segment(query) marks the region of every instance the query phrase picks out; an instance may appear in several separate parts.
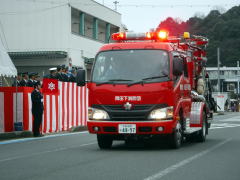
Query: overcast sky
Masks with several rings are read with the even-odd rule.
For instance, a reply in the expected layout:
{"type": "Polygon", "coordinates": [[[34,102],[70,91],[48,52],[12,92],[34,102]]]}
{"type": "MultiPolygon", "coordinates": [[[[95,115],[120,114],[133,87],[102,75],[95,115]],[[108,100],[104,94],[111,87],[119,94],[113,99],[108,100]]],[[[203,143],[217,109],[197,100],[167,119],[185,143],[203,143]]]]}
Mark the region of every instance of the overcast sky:
{"type": "Polygon", "coordinates": [[[122,23],[127,26],[128,30],[132,30],[138,32],[145,32],[152,28],[156,28],[160,22],[168,17],[179,18],[183,20],[187,20],[188,18],[193,16],[197,13],[198,14],[202,14],[207,15],[211,10],[216,8],[224,10],[228,10],[232,7],[240,4],[240,0],[203,0],[197,1],[191,0],[94,0],[109,7],[114,10],[114,1],[118,1],[119,2],[117,6],[117,11],[122,14],[122,23]]]}

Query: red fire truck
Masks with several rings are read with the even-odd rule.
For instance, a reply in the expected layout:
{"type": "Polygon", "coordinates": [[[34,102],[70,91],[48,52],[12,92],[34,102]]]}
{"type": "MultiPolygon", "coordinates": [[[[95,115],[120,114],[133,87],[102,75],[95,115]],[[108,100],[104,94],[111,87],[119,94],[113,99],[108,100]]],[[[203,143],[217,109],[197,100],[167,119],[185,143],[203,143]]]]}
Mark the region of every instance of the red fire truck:
{"type": "MultiPolygon", "coordinates": [[[[87,85],[89,92],[88,129],[90,133],[97,134],[98,145],[102,149],[111,148],[113,140],[124,140],[129,143],[133,140],[142,140],[147,141],[151,139],[165,138],[173,148],[179,148],[186,136],[198,141],[204,142],[210,126],[212,117],[211,102],[211,91],[205,71],[206,60],[206,53],[205,48],[208,42],[207,38],[200,36],[191,36],[187,32],[181,37],[168,37],[167,31],[156,31],[158,32],[138,33],[122,32],[113,34],[112,39],[115,43],[103,45],[97,55],[94,62],[90,81],[87,85]]],[[[85,70],[79,70],[77,79],[78,85],[85,86],[85,70]]]]}

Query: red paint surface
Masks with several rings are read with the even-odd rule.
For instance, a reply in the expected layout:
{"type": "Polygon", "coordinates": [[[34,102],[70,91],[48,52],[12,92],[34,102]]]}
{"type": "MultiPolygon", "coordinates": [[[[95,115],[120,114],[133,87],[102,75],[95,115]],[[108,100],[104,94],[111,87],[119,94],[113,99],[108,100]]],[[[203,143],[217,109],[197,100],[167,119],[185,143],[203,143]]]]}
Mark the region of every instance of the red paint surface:
{"type": "MultiPolygon", "coordinates": [[[[138,104],[166,104],[174,107],[174,112],[173,121],[169,122],[153,122],[155,123],[135,121],[131,122],[123,122],[126,123],[132,123],[137,125],[137,127],[144,126],[152,126],[154,130],[154,128],[158,126],[164,126],[164,133],[171,133],[173,129],[176,125],[179,118],[178,118],[182,110],[184,118],[190,117],[192,98],[190,97],[192,88],[195,88],[195,77],[198,76],[202,68],[200,64],[194,62],[190,55],[192,50],[190,50],[188,45],[184,44],[177,45],[177,42],[174,47],[172,43],[166,42],[143,41],[139,42],[122,42],[103,45],[100,49],[100,53],[102,51],[109,51],[129,49],[157,49],[166,50],[170,55],[170,80],[167,82],[152,83],[138,84],[129,87],[125,84],[114,84],[116,85],[109,84],[105,84],[98,86],[94,83],[88,83],[89,93],[89,108],[93,105],[122,105],[128,101],[116,101],[114,96],[141,96],[141,101],[135,101],[131,102],[133,105],[138,104]],[[184,77],[184,73],[177,82],[172,72],[173,68],[173,58],[171,54],[172,51],[181,51],[186,57],[185,62],[187,63],[188,71],[188,77],[184,77]],[[184,88],[189,87],[191,88],[184,88]]],[[[118,121],[112,122],[114,121],[105,122],[107,121],[88,121],[88,128],[90,133],[95,133],[91,130],[93,126],[98,126],[102,128],[104,126],[115,127],[117,128],[119,123],[118,121]]],[[[196,54],[194,50],[194,56],[199,56],[206,55],[204,50],[202,51],[196,48],[196,52],[201,52],[196,54]]],[[[190,39],[194,42],[199,42],[194,39],[190,39]]],[[[151,134],[155,134],[160,132],[151,132],[151,134]]],[[[117,133],[108,133],[111,134],[119,134],[117,133]]],[[[100,134],[105,132],[100,131],[100,134]]],[[[138,131],[137,134],[141,134],[138,131]]]]}

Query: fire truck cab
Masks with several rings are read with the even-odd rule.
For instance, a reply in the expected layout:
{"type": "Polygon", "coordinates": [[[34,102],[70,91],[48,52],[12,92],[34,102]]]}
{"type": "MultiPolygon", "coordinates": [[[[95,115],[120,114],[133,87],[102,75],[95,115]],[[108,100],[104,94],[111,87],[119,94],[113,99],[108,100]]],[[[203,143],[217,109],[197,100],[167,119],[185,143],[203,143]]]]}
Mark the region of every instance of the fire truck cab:
{"type": "MultiPolygon", "coordinates": [[[[128,143],[130,139],[147,141],[153,138],[164,137],[173,148],[179,148],[183,141],[184,137],[190,137],[201,142],[205,141],[211,122],[212,112],[208,99],[210,95],[205,71],[206,59],[205,47],[209,41],[205,38],[200,36],[194,36],[190,37],[189,33],[184,33],[183,37],[168,37],[167,31],[156,31],[158,32],[138,33],[114,33],[111,38],[117,42],[104,45],[100,48],[94,62],[90,82],[87,83],[89,98],[88,120],[87,124],[89,132],[97,135],[98,144],[101,149],[111,148],[112,144],[114,140],[124,140],[128,143]]],[[[78,85],[85,85],[85,70],[79,70],[77,79],[78,85]]]]}

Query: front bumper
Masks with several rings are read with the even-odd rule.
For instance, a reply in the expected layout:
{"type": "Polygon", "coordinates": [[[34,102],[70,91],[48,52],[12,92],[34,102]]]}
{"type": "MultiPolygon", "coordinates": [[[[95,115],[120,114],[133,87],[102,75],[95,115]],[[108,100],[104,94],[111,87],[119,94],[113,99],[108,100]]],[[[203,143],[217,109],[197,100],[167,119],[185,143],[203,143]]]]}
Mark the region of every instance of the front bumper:
{"type": "Polygon", "coordinates": [[[158,134],[171,134],[176,126],[176,121],[171,120],[165,121],[93,121],[91,120],[87,122],[88,129],[90,133],[97,134],[116,134],[114,135],[120,134],[118,128],[119,124],[136,124],[136,134],[147,134],[151,135],[158,134]],[[158,127],[162,127],[163,129],[162,131],[158,131],[157,129],[158,127]],[[96,131],[94,130],[96,126],[100,130],[96,131]]]}

